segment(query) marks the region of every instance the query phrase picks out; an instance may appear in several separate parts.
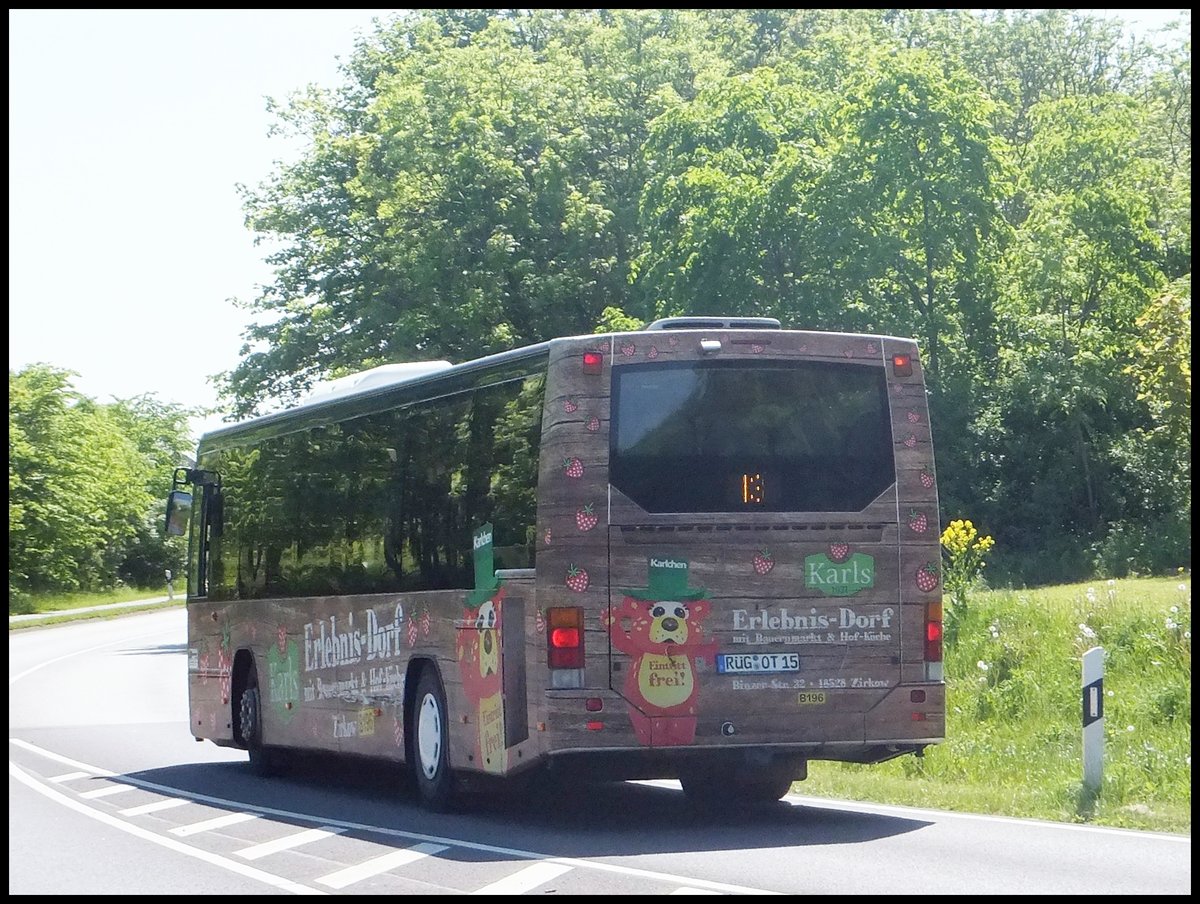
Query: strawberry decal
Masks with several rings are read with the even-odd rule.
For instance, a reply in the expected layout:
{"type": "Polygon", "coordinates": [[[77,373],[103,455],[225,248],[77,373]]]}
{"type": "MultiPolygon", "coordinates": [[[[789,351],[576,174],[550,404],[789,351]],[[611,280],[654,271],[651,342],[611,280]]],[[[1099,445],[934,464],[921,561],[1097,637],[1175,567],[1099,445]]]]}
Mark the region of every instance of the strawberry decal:
{"type": "Polygon", "coordinates": [[[907,448],[911,449],[916,447],[918,442],[915,434],[911,434],[903,440],[903,445],[907,448]]]}
{"type": "Polygon", "coordinates": [[[225,653],[224,649],[218,649],[218,656],[219,683],[221,703],[229,703],[231,690],[231,676],[232,658],[225,653]]]}
{"type": "Polygon", "coordinates": [[[911,530],[917,533],[925,533],[928,529],[928,519],[926,514],[915,509],[910,511],[908,524],[911,530]]]}
{"type": "Polygon", "coordinates": [[[751,346],[752,353],[757,354],[761,354],[765,350],[765,346],[759,343],[753,343],[751,346]]]}
{"type": "Polygon", "coordinates": [[[406,630],[406,636],[410,647],[415,646],[419,635],[419,629],[415,621],[409,621],[406,630]]]}
{"type": "Polygon", "coordinates": [[[598,432],[600,429],[601,423],[598,417],[594,416],[589,419],[586,425],[586,429],[591,432],[598,432]]]}
{"type": "Polygon", "coordinates": [[[918,569],[915,575],[916,583],[917,587],[923,592],[929,592],[935,589],[939,583],[939,576],[936,566],[931,562],[927,562],[918,569]]]}
{"type": "Polygon", "coordinates": [[[429,608],[424,608],[420,617],[420,626],[422,635],[428,636],[430,632],[431,618],[429,608]]]}
{"type": "Polygon", "coordinates": [[[577,458],[567,458],[563,460],[563,464],[564,472],[567,477],[574,479],[580,478],[584,473],[584,468],[582,462],[577,458]]]}
{"type": "Polygon", "coordinates": [[[835,563],[839,564],[846,561],[849,557],[850,553],[850,547],[848,543],[842,542],[834,542],[829,545],[828,550],[828,557],[835,563]]]}
{"type": "Polygon", "coordinates": [[[277,629],[277,646],[280,654],[286,655],[287,641],[287,635],[286,626],[280,625],[277,629]]]}
{"type": "Polygon", "coordinates": [[[659,352],[656,346],[651,346],[647,354],[648,358],[654,359],[658,357],[659,352]]]}
{"type": "Polygon", "coordinates": [[[669,342],[670,346],[675,347],[678,343],[678,337],[674,336],[669,337],[669,342]]]}
{"type": "Polygon", "coordinates": [[[544,541],[545,545],[551,545],[552,532],[550,528],[547,528],[544,533],[544,541]]]}
{"type": "Polygon", "coordinates": [[[877,347],[875,343],[871,342],[866,345],[866,351],[868,355],[874,355],[877,351],[877,347]]]}
{"type": "Polygon", "coordinates": [[[592,530],[598,524],[598,517],[594,512],[594,506],[589,504],[578,510],[576,514],[576,520],[579,530],[584,532],[592,530]]]}
{"type": "Polygon", "coordinates": [[[546,629],[546,622],[544,610],[540,608],[535,612],[535,628],[538,634],[544,634],[546,629]]]}
{"type": "Polygon", "coordinates": [[[753,567],[757,574],[761,575],[765,575],[773,569],[775,563],[768,550],[763,549],[755,553],[752,560],[753,567]]]}
{"type": "Polygon", "coordinates": [[[635,355],[636,351],[636,345],[631,342],[621,345],[621,351],[624,356],[631,357],[635,355]]]}
{"type": "Polygon", "coordinates": [[[922,486],[927,489],[931,489],[934,484],[934,476],[926,470],[922,470],[919,476],[919,480],[922,486]]]}
{"type": "Polygon", "coordinates": [[[582,592],[586,590],[589,585],[589,577],[586,571],[572,564],[569,567],[566,578],[566,584],[573,592],[582,592]]]}
{"type": "Polygon", "coordinates": [[[563,406],[566,413],[574,413],[578,408],[577,402],[569,397],[564,400],[563,406]]]}
{"type": "Polygon", "coordinates": [[[916,424],[920,423],[921,419],[919,414],[915,411],[907,411],[907,419],[909,423],[916,424]]]}

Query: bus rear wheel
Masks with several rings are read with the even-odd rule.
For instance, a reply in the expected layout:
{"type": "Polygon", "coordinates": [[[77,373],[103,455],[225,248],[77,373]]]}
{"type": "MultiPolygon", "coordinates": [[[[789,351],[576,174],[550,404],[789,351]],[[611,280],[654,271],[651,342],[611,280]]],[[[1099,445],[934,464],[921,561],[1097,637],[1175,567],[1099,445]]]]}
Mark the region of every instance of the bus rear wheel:
{"type": "Polygon", "coordinates": [[[435,669],[428,666],[422,670],[418,683],[414,716],[414,772],[417,789],[422,805],[431,810],[440,812],[451,809],[454,788],[448,753],[448,722],[444,690],[435,669]]]}
{"type": "Polygon", "coordinates": [[[752,778],[732,778],[708,772],[695,772],[682,775],[680,781],[685,795],[689,802],[700,808],[742,808],[766,805],[777,802],[789,792],[793,783],[791,776],[781,774],[752,778]]]}

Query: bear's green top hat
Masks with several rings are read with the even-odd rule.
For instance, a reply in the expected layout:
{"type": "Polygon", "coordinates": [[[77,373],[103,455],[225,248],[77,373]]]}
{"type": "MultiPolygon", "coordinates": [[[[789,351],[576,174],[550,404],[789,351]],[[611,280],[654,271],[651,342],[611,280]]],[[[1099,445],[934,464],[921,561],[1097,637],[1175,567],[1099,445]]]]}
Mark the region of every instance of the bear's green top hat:
{"type": "Polygon", "coordinates": [[[707,596],[707,590],[703,588],[688,588],[689,565],[687,560],[666,556],[648,556],[648,587],[624,590],[626,596],[649,601],[685,601],[701,599],[707,596]]]}

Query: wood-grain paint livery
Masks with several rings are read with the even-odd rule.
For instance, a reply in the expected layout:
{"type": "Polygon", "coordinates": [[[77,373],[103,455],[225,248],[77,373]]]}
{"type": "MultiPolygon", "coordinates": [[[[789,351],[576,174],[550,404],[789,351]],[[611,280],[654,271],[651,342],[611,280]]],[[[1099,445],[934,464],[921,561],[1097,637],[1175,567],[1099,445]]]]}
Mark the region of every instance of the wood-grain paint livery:
{"type": "Polygon", "coordinates": [[[550,691],[538,719],[548,725],[545,750],[695,746],[799,745],[816,757],[854,758],[858,747],[941,740],[944,734],[944,697],[941,682],[926,682],[924,654],[925,604],[940,600],[940,527],[929,418],[917,347],[908,339],[767,331],[721,334],[723,359],[818,361],[886,368],[896,352],[910,354],[913,373],[889,381],[889,400],[898,480],[860,512],[671,515],[648,513],[608,484],[611,370],[633,363],[702,360],[702,330],[634,334],[558,344],[551,353],[539,490],[538,606],[583,605],[588,653],[584,691],[550,691]],[[606,609],[631,627],[630,612],[651,614],[629,590],[646,587],[650,559],[686,564],[689,584],[706,592],[690,606],[693,650],[665,657],[644,637],[640,656],[634,629],[619,637],[606,620],[606,609]],[[774,675],[717,675],[714,653],[782,652],[800,653],[800,672],[774,675]],[[870,586],[834,596],[820,583],[839,563],[871,569],[870,586]],[[587,350],[603,354],[603,373],[587,372],[581,360],[587,350]],[[601,714],[586,712],[583,701],[598,696],[605,701],[601,714]],[[909,695],[914,683],[926,694],[918,704],[909,695]]]}
{"type": "Polygon", "coordinates": [[[896,352],[912,355],[912,374],[887,381],[898,480],[860,512],[669,515],[647,513],[608,484],[613,369],[636,363],[701,360],[702,329],[556,339],[550,345],[538,482],[536,570],[500,572],[500,587],[488,602],[496,609],[494,674],[473,673],[480,606],[468,606],[469,590],[221,603],[189,601],[189,676],[192,734],[224,744],[234,741],[234,657],[252,655],[264,697],[264,736],[273,745],[404,760],[407,706],[419,667],[433,663],[441,676],[448,703],[451,766],[465,772],[511,773],[572,751],[769,746],[834,759],[878,758],[888,744],[938,743],[944,736],[944,686],[926,680],[923,647],[926,604],[941,600],[939,513],[929,419],[918,351],[911,340],[791,331],[739,331],[721,334],[723,359],[847,362],[885,369],[896,352]],[[646,587],[650,558],[687,563],[687,586],[704,594],[688,601],[691,635],[681,656],[654,645],[640,653],[630,612],[650,615],[637,590],[646,587]],[[579,606],[585,611],[585,668],[580,689],[551,689],[547,670],[546,611],[556,606],[579,606]],[[716,674],[717,653],[798,652],[800,671],[771,675],[716,674]],[[859,587],[843,595],[831,594],[823,576],[842,564],[857,564],[859,587]],[[600,355],[599,368],[583,365],[588,352],[600,355]],[[914,685],[925,693],[923,703],[909,697],[914,685]],[[629,636],[617,636],[613,623],[630,628],[629,636]]]}

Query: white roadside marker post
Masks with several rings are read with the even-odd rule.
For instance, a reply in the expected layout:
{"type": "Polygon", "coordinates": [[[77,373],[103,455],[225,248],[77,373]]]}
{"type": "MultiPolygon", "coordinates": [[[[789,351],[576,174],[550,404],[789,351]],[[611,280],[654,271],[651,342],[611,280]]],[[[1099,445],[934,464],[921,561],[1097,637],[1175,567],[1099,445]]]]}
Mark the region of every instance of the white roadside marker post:
{"type": "Polygon", "coordinates": [[[1102,779],[1104,746],[1104,691],[1103,686],[1104,664],[1104,649],[1095,647],[1082,654],[1082,739],[1084,786],[1094,792],[1099,791],[1102,779]]]}

